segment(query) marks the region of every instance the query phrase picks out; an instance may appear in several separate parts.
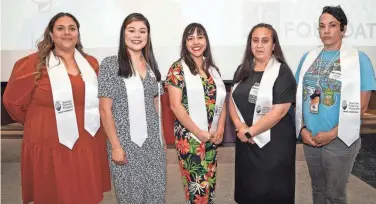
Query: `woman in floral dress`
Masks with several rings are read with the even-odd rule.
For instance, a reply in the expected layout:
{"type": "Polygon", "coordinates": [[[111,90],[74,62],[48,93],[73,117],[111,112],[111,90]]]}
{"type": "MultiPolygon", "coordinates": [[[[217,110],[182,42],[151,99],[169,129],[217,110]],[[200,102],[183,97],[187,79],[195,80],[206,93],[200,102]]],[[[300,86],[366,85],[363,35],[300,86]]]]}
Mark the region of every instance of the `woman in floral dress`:
{"type": "Polygon", "coordinates": [[[181,53],[181,58],[172,65],[167,75],[166,84],[168,90],[171,108],[177,119],[174,124],[175,142],[180,167],[183,178],[183,182],[185,190],[187,203],[214,203],[214,193],[216,182],[217,154],[217,149],[216,145],[222,142],[225,119],[225,102],[226,90],[217,68],[213,63],[208,36],[205,29],[201,24],[193,23],[186,27],[183,35],[181,53]]]}

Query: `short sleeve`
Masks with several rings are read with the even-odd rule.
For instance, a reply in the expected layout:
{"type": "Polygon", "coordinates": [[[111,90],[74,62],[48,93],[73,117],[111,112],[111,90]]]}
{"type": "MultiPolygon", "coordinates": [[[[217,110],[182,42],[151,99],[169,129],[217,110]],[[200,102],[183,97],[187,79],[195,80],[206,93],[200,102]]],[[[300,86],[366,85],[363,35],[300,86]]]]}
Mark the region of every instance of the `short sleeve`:
{"type": "Polygon", "coordinates": [[[361,77],[361,91],[367,91],[376,90],[376,80],[374,71],[371,60],[369,58],[364,52],[360,51],[359,52],[360,71],[361,77]]]}
{"type": "Polygon", "coordinates": [[[5,90],[3,97],[3,103],[7,111],[12,119],[22,124],[24,124],[26,116],[31,100],[33,91],[36,85],[35,78],[35,74],[37,69],[37,65],[39,62],[39,58],[37,54],[33,54],[17,61],[15,64],[5,90]]]}
{"type": "Polygon", "coordinates": [[[273,104],[277,104],[290,103],[295,104],[296,90],[296,82],[292,73],[292,72],[288,66],[284,64],[282,64],[280,68],[279,74],[278,77],[275,82],[273,89],[273,104]]]}
{"type": "Polygon", "coordinates": [[[183,89],[185,85],[184,78],[183,70],[182,65],[180,61],[176,62],[170,67],[167,76],[165,83],[165,85],[171,85],[176,87],[180,89],[183,89]]]}
{"type": "Polygon", "coordinates": [[[114,58],[106,57],[102,62],[99,69],[98,82],[98,97],[99,97],[115,98],[116,93],[115,84],[116,73],[116,69],[114,66],[117,62],[114,58]]]}

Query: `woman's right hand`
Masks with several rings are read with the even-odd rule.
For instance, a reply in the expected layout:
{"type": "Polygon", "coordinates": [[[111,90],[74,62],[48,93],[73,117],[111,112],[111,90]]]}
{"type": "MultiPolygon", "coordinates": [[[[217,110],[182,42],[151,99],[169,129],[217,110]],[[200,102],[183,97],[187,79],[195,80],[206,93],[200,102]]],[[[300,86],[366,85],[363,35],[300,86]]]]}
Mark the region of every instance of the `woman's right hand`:
{"type": "Polygon", "coordinates": [[[211,135],[210,134],[208,131],[200,130],[197,135],[196,135],[201,142],[208,142],[206,141],[210,140],[211,135]]]}
{"type": "Polygon", "coordinates": [[[123,165],[127,163],[128,163],[128,161],[126,157],[125,150],[124,152],[123,148],[119,147],[119,148],[112,149],[112,159],[115,163],[119,165],[123,165]]]}
{"type": "Polygon", "coordinates": [[[238,125],[238,127],[236,127],[236,129],[237,137],[243,142],[248,142],[249,140],[245,135],[245,134],[248,130],[248,126],[244,123],[240,123],[242,124],[238,125]]]}
{"type": "Polygon", "coordinates": [[[314,147],[318,145],[317,144],[313,139],[312,134],[307,128],[303,128],[301,132],[302,139],[303,143],[305,143],[306,144],[314,147]]]}

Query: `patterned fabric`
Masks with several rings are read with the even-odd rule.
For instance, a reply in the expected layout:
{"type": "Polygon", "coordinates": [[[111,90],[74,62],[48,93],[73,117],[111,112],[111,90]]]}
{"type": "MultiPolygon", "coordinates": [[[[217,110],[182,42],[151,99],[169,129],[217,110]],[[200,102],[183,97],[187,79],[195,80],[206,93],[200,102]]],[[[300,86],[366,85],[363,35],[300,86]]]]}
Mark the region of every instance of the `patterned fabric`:
{"type": "Polygon", "coordinates": [[[333,106],[338,99],[337,94],[340,94],[341,90],[341,80],[332,79],[329,75],[333,72],[341,72],[341,69],[339,56],[334,56],[333,63],[330,61],[320,60],[321,54],[307,71],[304,77],[303,82],[303,101],[309,100],[309,96],[312,95],[315,89],[319,89],[323,93],[321,103],[323,106],[328,107],[333,106]],[[316,86],[318,82],[319,87],[316,86]]]}
{"type": "Polygon", "coordinates": [[[142,81],[144,89],[144,99],[148,136],[141,147],[131,141],[130,134],[130,129],[127,91],[122,77],[117,75],[118,68],[117,56],[112,56],[104,59],[100,67],[98,81],[98,97],[105,97],[113,99],[112,110],[114,120],[119,140],[122,147],[125,151],[128,162],[126,165],[118,165],[111,160],[112,152],[112,148],[109,142],[107,147],[108,157],[110,161],[110,168],[112,177],[112,181],[115,189],[117,200],[119,204],[165,204],[166,168],[166,159],[165,152],[161,143],[159,133],[159,124],[158,126],[159,117],[154,104],[154,98],[158,96],[158,88],[156,80],[148,71],[145,77],[142,81]]]}
{"type": "MultiPolygon", "coordinates": [[[[183,178],[183,182],[186,195],[187,204],[197,203],[195,204],[201,204],[214,203],[214,193],[216,182],[217,154],[217,150],[215,146],[213,146],[211,142],[201,143],[197,142],[194,138],[190,137],[190,132],[177,119],[174,124],[175,143],[180,167],[183,178]]],[[[183,90],[181,102],[189,114],[187,94],[186,88],[185,87],[184,74],[181,62],[180,60],[173,64],[169,71],[165,84],[169,84],[183,90]]],[[[211,75],[208,79],[202,78],[201,77],[205,95],[207,115],[209,126],[209,130],[213,120],[216,96],[216,86],[211,75]]]]}
{"type": "MultiPolygon", "coordinates": [[[[338,125],[341,96],[341,81],[330,76],[333,71],[341,72],[340,53],[336,54],[338,50],[332,50],[321,53],[315,61],[307,71],[302,79],[299,79],[300,72],[303,64],[308,54],[309,53],[304,54],[300,62],[297,70],[295,76],[296,81],[303,80],[303,107],[304,123],[312,133],[312,135],[316,135],[319,132],[325,132],[331,130],[337,125],[338,125]],[[317,87],[321,92],[319,110],[318,114],[310,113],[310,99],[309,97],[317,87]],[[319,82],[319,86],[316,86],[317,82],[319,82]]],[[[361,91],[368,91],[376,89],[376,84],[375,75],[372,63],[367,55],[363,52],[359,50],[360,75],[361,91]]]]}

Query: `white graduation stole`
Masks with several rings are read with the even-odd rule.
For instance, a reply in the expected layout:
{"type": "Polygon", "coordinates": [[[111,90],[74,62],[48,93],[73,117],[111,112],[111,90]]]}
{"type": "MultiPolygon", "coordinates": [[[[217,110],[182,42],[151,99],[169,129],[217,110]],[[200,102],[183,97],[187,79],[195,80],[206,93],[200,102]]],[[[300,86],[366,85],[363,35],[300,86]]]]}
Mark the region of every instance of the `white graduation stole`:
{"type": "MultiPolygon", "coordinates": [[[[134,69],[135,75],[128,78],[123,79],[126,87],[127,93],[128,105],[130,128],[130,133],[131,141],[141,147],[147,138],[148,137],[146,116],[144,94],[144,87],[141,79],[139,74],[136,69],[134,69]]],[[[160,115],[161,111],[160,98],[160,83],[158,83],[158,91],[159,97],[158,95],[159,104],[158,102],[159,110],[159,134],[162,145],[163,143],[161,132],[161,119],[160,115]]],[[[147,68],[150,75],[155,78],[155,76],[149,68],[147,68]]]]}
{"type": "MultiPolygon", "coordinates": [[[[273,55],[267,65],[264,71],[258,90],[252,87],[250,91],[250,95],[253,95],[257,97],[255,108],[253,115],[253,123],[251,124],[256,124],[259,120],[271,110],[273,105],[273,87],[276,80],[279,74],[281,63],[277,61],[277,60],[273,55]]],[[[252,138],[256,144],[261,148],[267,144],[270,140],[270,129],[252,138]]],[[[242,115],[237,107],[232,95],[234,91],[239,83],[236,83],[232,89],[231,98],[234,104],[237,114],[243,124],[245,121],[242,115]]]]}
{"type": "MultiPolygon", "coordinates": [[[[184,73],[185,86],[187,91],[188,105],[188,111],[190,116],[192,120],[200,129],[204,130],[208,130],[208,124],[206,107],[204,90],[201,79],[199,74],[193,75],[183,59],[181,61],[184,73]]],[[[226,95],[226,91],[225,86],[218,72],[214,67],[210,67],[209,72],[214,81],[216,85],[216,101],[214,115],[212,124],[209,132],[214,132],[217,130],[219,118],[225,101],[226,95]]],[[[192,132],[190,136],[197,141],[201,143],[201,142],[192,132]]]]}
{"type": "MultiPolygon", "coordinates": [[[[57,57],[50,51],[49,61],[46,64],[52,90],[57,128],[58,135],[60,143],[66,146],[70,149],[72,149],[79,136],[77,121],[72,91],[72,87],[70,81],[66,68],[62,60],[57,57]]],[[[75,50],[74,56],[82,77],[85,84],[85,107],[84,124],[85,130],[89,132],[94,137],[100,126],[99,101],[97,97],[98,90],[97,75],[89,63],[81,54],[78,50],[75,50]]]]}
{"type": "MultiPolygon", "coordinates": [[[[339,77],[341,81],[341,101],[339,117],[338,132],[338,136],[348,147],[359,138],[360,126],[360,113],[361,109],[360,96],[360,67],[358,50],[349,46],[342,44],[340,50],[340,56],[341,76],[339,77]]],[[[299,136],[302,123],[302,109],[304,101],[302,97],[303,91],[303,79],[305,74],[324,48],[321,47],[309,52],[301,68],[299,75],[299,80],[296,99],[296,111],[295,115],[296,119],[296,135],[299,136]]]]}

